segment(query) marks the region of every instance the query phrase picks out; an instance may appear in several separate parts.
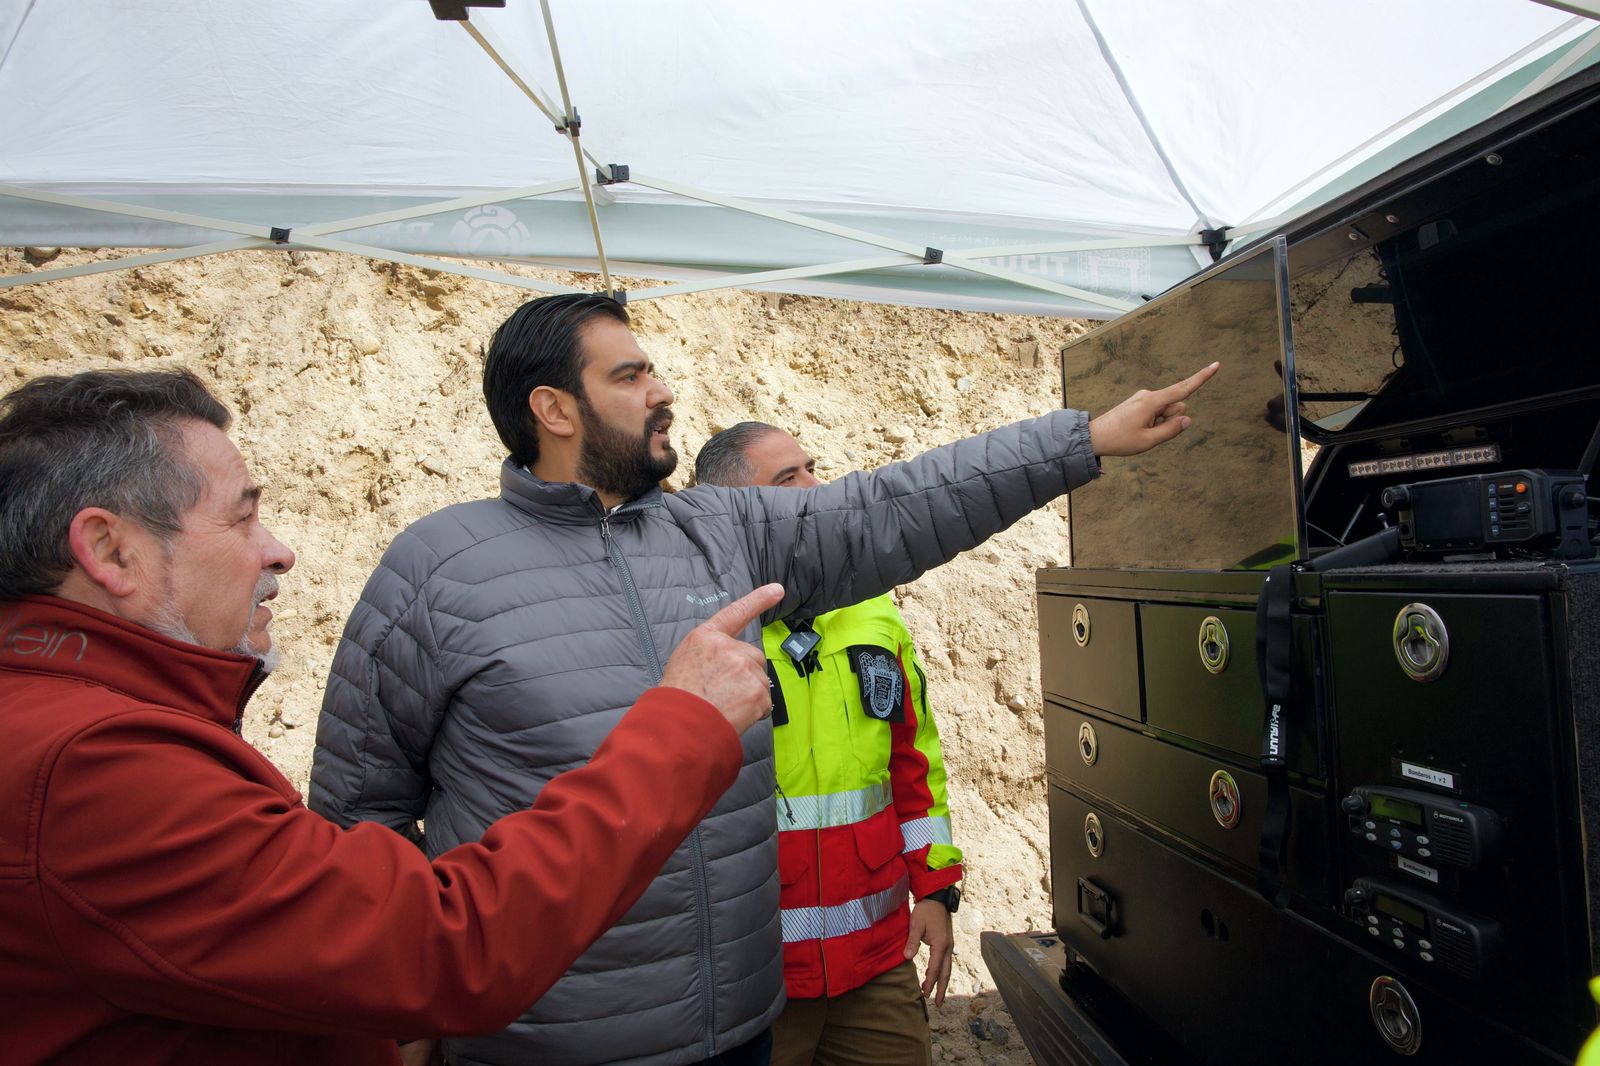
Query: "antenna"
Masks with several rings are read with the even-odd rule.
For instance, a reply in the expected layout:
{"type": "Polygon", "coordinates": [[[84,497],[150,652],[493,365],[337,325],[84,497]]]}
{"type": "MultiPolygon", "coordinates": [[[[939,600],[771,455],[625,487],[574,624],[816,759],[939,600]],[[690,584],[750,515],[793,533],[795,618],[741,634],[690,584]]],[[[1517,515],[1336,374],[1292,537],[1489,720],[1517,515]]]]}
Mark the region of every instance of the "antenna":
{"type": "Polygon", "coordinates": [[[1600,422],[1597,422],[1596,428],[1585,450],[1577,471],[1587,478],[1593,472],[1597,459],[1600,455],[1600,422]]]}

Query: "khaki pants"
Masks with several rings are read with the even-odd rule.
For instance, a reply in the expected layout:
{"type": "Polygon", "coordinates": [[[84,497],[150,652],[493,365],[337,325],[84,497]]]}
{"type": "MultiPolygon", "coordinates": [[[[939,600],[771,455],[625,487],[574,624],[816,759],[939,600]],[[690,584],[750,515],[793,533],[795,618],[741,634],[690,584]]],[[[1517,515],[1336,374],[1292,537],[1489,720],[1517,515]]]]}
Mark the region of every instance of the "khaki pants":
{"type": "Polygon", "coordinates": [[[930,1066],[931,1048],[926,1004],[922,997],[914,963],[908,961],[856,989],[833,998],[791,999],[773,1026],[773,1066],[930,1066]]]}

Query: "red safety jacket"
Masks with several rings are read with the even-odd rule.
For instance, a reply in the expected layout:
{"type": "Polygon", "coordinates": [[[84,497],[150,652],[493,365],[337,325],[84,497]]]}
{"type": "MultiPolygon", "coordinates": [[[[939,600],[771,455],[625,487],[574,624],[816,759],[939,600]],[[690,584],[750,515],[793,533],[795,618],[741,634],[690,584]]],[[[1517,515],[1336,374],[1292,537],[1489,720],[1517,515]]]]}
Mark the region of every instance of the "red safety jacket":
{"type": "Polygon", "coordinates": [[[937,731],[926,702],[925,679],[906,628],[888,596],[818,616],[810,627],[820,639],[808,654],[794,656],[811,638],[779,621],[766,627],[762,636],[774,687],[774,749],[777,768],[781,899],[786,987],[791,998],[835,996],[860,986],[903,962],[909,927],[908,892],[918,898],[961,879],[961,851],[952,846],[942,757],[937,731]]]}
{"type": "Polygon", "coordinates": [[[505,1027],[634,903],[675,847],[736,777],[744,755],[737,736],[713,705],[678,689],[652,689],[629,711],[588,763],[547,785],[532,809],[502,818],[477,843],[454,848],[431,863],[403,837],[369,822],[344,831],[309,811],[280,771],[232,730],[260,675],[253,659],[176,642],[86,607],[47,596],[0,603],[0,1059],[8,1064],[55,1063],[341,1066],[399,1062],[394,1037],[483,1033],[505,1027]]]}

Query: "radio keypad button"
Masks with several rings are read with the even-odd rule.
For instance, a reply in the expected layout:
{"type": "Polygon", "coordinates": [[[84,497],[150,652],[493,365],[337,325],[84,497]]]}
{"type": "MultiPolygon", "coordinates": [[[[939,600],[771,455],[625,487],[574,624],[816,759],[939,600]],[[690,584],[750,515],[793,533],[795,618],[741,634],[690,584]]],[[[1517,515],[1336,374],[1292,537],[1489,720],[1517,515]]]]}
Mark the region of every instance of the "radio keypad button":
{"type": "Polygon", "coordinates": [[[1401,840],[1391,840],[1390,845],[1393,850],[1401,850],[1403,846],[1401,840]]]}
{"type": "Polygon", "coordinates": [[[1406,943],[1402,940],[1397,938],[1392,941],[1393,945],[1397,948],[1404,949],[1406,943]]]}
{"type": "Polygon", "coordinates": [[[1422,858],[1426,858],[1431,857],[1431,850],[1424,847],[1417,850],[1417,855],[1422,858]]]}
{"type": "Polygon", "coordinates": [[[1364,828],[1368,830],[1375,830],[1377,827],[1375,821],[1369,820],[1364,822],[1364,828]]]}
{"type": "Polygon", "coordinates": [[[1368,924],[1374,926],[1381,924],[1377,915],[1368,915],[1367,920],[1368,924]]]}
{"type": "Polygon", "coordinates": [[[1380,935],[1380,929],[1375,926],[1369,926],[1367,932],[1372,936],[1376,937],[1380,935]]]}
{"type": "Polygon", "coordinates": [[[1424,939],[1419,939],[1417,943],[1419,948],[1423,951],[1430,951],[1432,947],[1431,941],[1424,939]]]}
{"type": "Polygon", "coordinates": [[[1369,832],[1364,835],[1366,840],[1374,842],[1378,839],[1376,834],[1372,832],[1369,832]]]}
{"type": "Polygon", "coordinates": [[[1426,846],[1431,843],[1430,838],[1425,835],[1419,834],[1416,838],[1416,843],[1420,846],[1426,846]]]}
{"type": "Polygon", "coordinates": [[[1419,955],[1420,959],[1425,962],[1430,962],[1434,961],[1434,957],[1429,951],[1422,951],[1419,955]]]}

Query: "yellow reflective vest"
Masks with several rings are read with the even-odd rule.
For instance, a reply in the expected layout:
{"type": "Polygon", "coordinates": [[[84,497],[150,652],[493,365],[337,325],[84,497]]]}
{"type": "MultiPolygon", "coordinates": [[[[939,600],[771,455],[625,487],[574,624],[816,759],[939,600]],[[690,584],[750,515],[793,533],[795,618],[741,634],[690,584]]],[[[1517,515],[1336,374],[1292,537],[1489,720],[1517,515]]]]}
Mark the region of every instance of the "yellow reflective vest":
{"type": "Polygon", "coordinates": [[[791,998],[839,995],[901,964],[909,928],[908,894],[920,897],[961,879],[961,851],[952,844],[943,761],[937,730],[927,703],[925,677],[902,619],[888,595],[816,617],[810,624],[775,622],[764,629],[763,640],[774,691],[774,753],[777,769],[781,896],[786,982],[791,998]]]}

